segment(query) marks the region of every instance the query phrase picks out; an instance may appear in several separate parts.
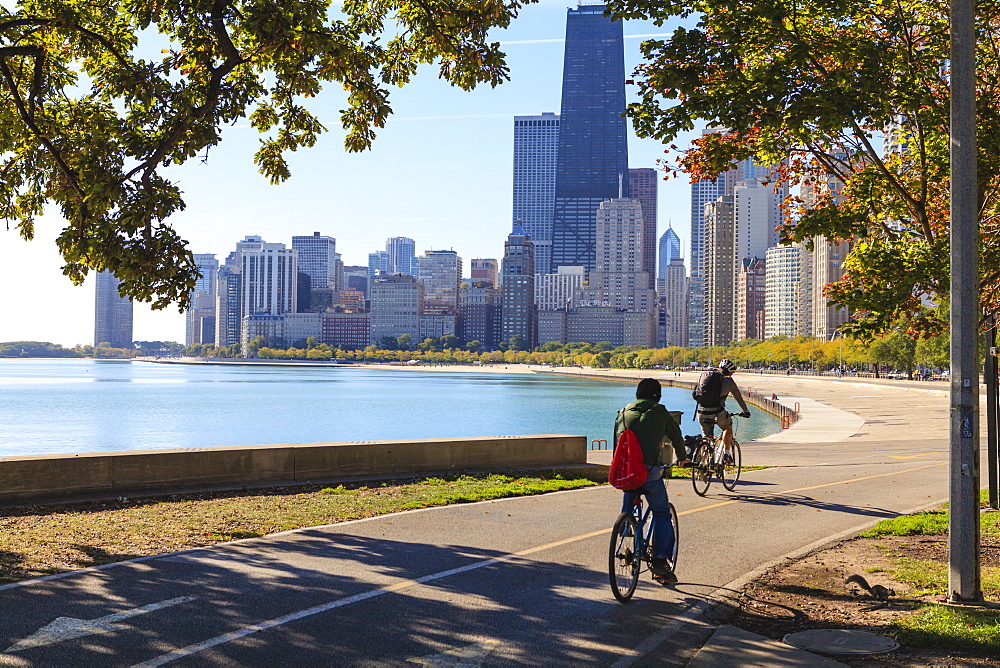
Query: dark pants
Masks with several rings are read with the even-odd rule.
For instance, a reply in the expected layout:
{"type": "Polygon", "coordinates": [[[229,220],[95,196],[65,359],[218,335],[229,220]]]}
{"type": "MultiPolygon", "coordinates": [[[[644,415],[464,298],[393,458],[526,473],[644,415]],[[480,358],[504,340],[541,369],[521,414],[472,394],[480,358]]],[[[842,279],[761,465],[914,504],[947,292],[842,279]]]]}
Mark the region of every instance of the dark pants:
{"type": "Polygon", "coordinates": [[[653,516],[653,550],[655,558],[670,558],[673,552],[675,538],[669,510],[669,501],[662,474],[662,467],[651,467],[650,477],[640,488],[624,493],[622,512],[631,512],[635,494],[644,494],[653,516]]]}

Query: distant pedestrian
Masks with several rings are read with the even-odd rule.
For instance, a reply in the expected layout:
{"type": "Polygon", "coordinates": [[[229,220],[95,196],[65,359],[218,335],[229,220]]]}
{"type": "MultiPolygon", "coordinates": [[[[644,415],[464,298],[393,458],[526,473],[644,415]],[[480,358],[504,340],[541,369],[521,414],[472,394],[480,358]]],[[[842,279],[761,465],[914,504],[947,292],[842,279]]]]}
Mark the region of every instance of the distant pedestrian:
{"type": "Polygon", "coordinates": [[[774,393],[773,392],[771,400],[774,401],[778,401],[778,396],[774,393]]]}

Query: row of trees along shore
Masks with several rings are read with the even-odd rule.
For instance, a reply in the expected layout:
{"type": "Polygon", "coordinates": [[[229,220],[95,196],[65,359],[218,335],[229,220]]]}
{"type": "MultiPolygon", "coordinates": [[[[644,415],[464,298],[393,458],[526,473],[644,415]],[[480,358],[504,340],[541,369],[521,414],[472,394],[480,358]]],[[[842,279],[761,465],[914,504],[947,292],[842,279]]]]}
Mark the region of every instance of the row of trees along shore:
{"type": "MultiPolygon", "coordinates": [[[[766,340],[747,339],[727,346],[692,348],[673,346],[665,348],[625,347],[613,348],[610,343],[546,343],[529,352],[510,344],[502,350],[485,351],[477,340],[463,346],[453,334],[411,345],[408,337],[400,337],[391,347],[371,345],[361,350],[344,350],[320,343],[311,337],[286,349],[268,347],[262,338],[254,339],[247,348],[258,359],[398,363],[414,361],[431,364],[536,364],[588,366],[598,368],[636,368],[708,366],[728,357],[744,368],[769,368],[829,371],[841,368],[863,369],[872,368],[892,369],[911,373],[919,368],[940,369],[948,367],[948,338],[946,334],[915,339],[902,332],[894,332],[869,342],[848,338],[825,341],[808,337],[776,337],[766,340]]],[[[208,345],[193,345],[184,349],[183,354],[200,357],[241,358],[236,346],[218,348],[208,345]]]]}

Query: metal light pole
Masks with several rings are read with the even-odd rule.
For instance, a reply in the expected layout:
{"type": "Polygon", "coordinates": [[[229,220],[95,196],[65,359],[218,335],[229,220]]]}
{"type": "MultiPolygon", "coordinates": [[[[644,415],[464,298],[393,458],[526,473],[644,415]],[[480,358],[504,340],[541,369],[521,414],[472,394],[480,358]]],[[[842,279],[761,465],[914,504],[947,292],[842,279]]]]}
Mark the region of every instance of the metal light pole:
{"type": "Polygon", "coordinates": [[[951,96],[950,169],[951,182],[950,205],[951,242],[950,257],[951,330],[950,347],[951,375],[949,567],[950,599],[954,602],[981,602],[979,511],[979,429],[978,308],[978,214],[975,77],[975,0],[952,0],[950,18],[951,96]]]}

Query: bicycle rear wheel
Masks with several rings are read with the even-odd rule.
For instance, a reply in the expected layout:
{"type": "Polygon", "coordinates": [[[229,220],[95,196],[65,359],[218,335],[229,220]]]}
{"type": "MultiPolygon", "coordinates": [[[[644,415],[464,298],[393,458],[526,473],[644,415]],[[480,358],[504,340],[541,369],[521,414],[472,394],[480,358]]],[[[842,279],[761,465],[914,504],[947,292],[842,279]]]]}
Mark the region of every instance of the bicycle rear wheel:
{"type": "Polygon", "coordinates": [[[695,454],[695,458],[691,472],[691,476],[693,488],[696,494],[700,496],[705,496],[711,483],[714,465],[714,449],[711,443],[706,440],[698,449],[695,454]]]}
{"type": "Polygon", "coordinates": [[[616,521],[614,525],[609,548],[609,573],[611,588],[616,599],[622,603],[626,603],[633,595],[639,579],[641,556],[637,551],[637,523],[632,513],[622,513],[616,521]]]}
{"type": "Polygon", "coordinates": [[[733,463],[723,465],[722,470],[722,484],[726,490],[733,491],[739,479],[741,471],[741,451],[739,443],[734,439],[732,443],[731,454],[732,452],[733,463]]]}

